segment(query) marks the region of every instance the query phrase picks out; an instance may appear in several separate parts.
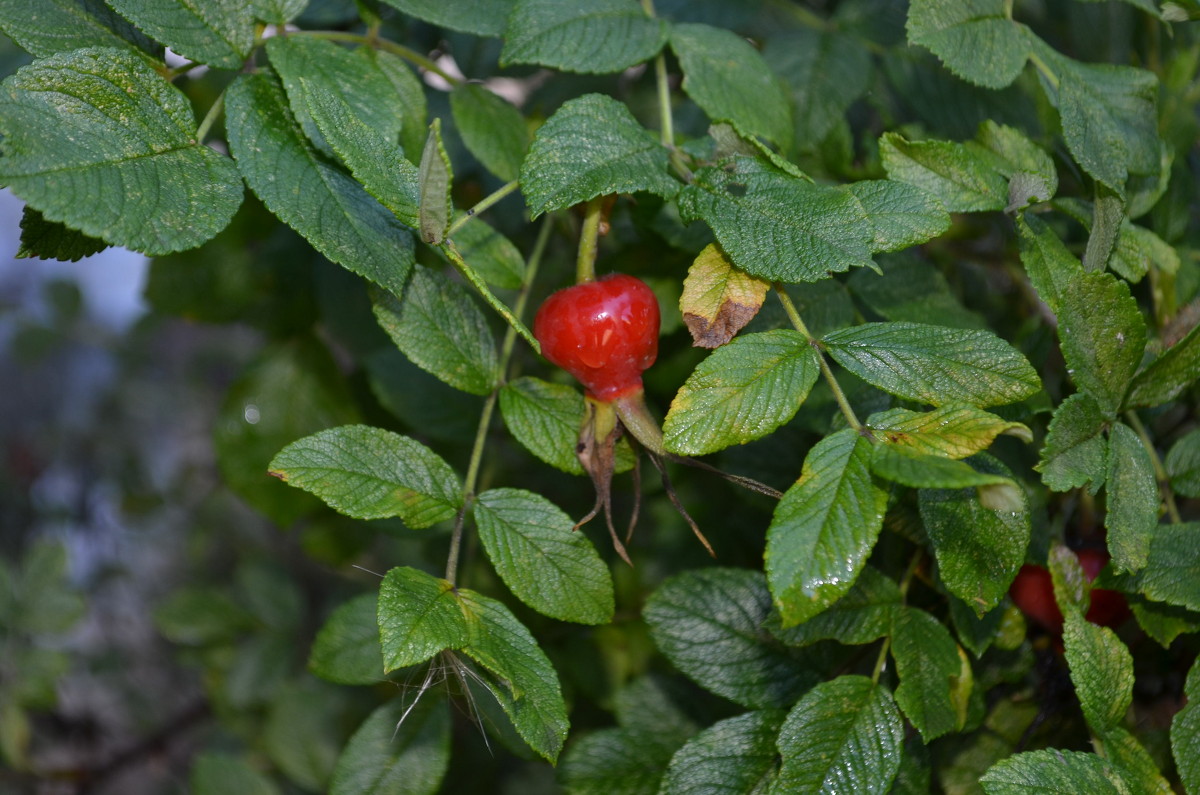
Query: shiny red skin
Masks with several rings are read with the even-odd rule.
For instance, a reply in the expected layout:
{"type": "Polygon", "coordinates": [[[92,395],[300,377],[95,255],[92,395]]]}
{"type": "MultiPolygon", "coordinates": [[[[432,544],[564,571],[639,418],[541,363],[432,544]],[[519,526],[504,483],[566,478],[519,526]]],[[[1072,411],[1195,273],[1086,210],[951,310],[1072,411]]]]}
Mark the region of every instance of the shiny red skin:
{"type": "MultiPolygon", "coordinates": [[[[1044,567],[1027,564],[1022,567],[1010,588],[1010,597],[1025,616],[1054,634],[1061,634],[1064,620],[1054,598],[1052,579],[1049,571],[1044,567]]],[[[1115,627],[1127,619],[1130,613],[1125,597],[1119,592],[1106,589],[1093,589],[1085,618],[1090,622],[1102,626],[1115,627]]],[[[1109,556],[1104,552],[1093,549],[1082,549],[1075,553],[1089,582],[1094,580],[1107,563],[1109,556]]]]}
{"type": "Polygon", "coordinates": [[[642,389],[641,373],[653,364],[657,355],[660,315],[657,299],[649,287],[639,279],[625,274],[611,274],[596,281],[582,283],[561,290],[548,297],[539,309],[534,321],[533,332],[548,360],[571,373],[598,400],[608,402],[642,389]]]}

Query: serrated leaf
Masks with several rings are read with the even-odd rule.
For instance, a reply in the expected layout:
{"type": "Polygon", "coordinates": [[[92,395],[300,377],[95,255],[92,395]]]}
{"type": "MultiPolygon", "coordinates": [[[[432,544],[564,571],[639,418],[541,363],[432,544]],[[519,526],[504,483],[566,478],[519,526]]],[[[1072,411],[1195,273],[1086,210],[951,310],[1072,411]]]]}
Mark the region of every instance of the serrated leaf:
{"type": "Polygon", "coordinates": [[[872,567],[867,565],[847,593],[824,611],[801,624],[785,629],[770,622],[768,625],[774,635],[787,645],[804,646],[823,640],[834,640],[844,644],[866,644],[890,634],[893,621],[893,612],[902,607],[901,595],[896,582],[872,567]]]}
{"type": "Polygon", "coordinates": [[[794,146],[803,151],[816,149],[844,117],[848,108],[868,90],[872,69],[872,56],[861,39],[847,32],[796,27],[768,37],[763,52],[763,58],[774,71],[783,78],[791,95],[794,126],[794,146]]]}
{"type": "Polygon", "coordinates": [[[26,205],[23,211],[20,223],[21,232],[19,248],[14,258],[19,259],[32,257],[74,262],[104,250],[109,245],[101,240],[88,236],[61,223],[49,221],[38,211],[26,205]]]}
{"type": "Polygon", "coordinates": [[[374,710],[348,740],[337,761],[330,783],[329,795],[432,795],[438,791],[449,766],[450,754],[451,724],[448,705],[431,695],[415,704],[404,698],[393,699],[374,710]]]}
{"type": "Polygon", "coordinates": [[[636,120],[625,105],[605,95],[588,94],[566,101],[538,130],[521,167],[520,183],[533,217],[548,211],[563,209],[601,195],[647,191],[668,198],[675,195],[680,186],[667,175],[668,154],[666,149],[636,120]]]}
{"type": "Polygon", "coordinates": [[[1178,768],[1180,778],[1188,793],[1200,791],[1200,660],[1193,662],[1184,685],[1184,694],[1187,699],[1187,704],[1177,712],[1172,721],[1170,731],[1171,749],[1178,768]]]}
{"type": "Polygon", "coordinates": [[[1004,174],[1004,163],[998,155],[972,141],[961,143],[937,140],[910,142],[897,133],[889,132],[880,137],[879,146],[883,165],[890,179],[912,184],[937,197],[948,212],[967,212],[1005,209],[1008,203],[1008,187],[1004,174]]]}
{"type": "Polygon", "coordinates": [[[887,444],[879,444],[874,447],[871,459],[871,471],[882,479],[910,487],[924,489],[964,489],[972,487],[1013,483],[1009,478],[977,471],[963,461],[955,460],[936,454],[931,455],[912,452],[887,444]]]}
{"type": "Polygon", "coordinates": [[[348,425],[322,431],[288,445],[270,462],[271,472],[290,484],[314,493],[336,510],[354,518],[375,519],[398,516],[410,527],[420,529],[452,517],[462,504],[461,487],[457,476],[446,462],[419,442],[392,432],[362,425],[348,425]]]}
{"type": "Polygon", "coordinates": [[[1200,611],[1200,542],[1200,524],[1195,523],[1156,526],[1151,543],[1147,566],[1136,574],[1136,585],[1149,599],[1185,607],[1194,611],[1200,611]]]}
{"type": "Polygon", "coordinates": [[[242,75],[226,90],[226,112],[230,146],[243,177],[269,210],[307,239],[314,248],[330,260],[394,292],[401,293],[414,261],[412,234],[347,174],[327,163],[307,141],[289,109],[284,92],[276,81],[265,73],[242,75]]]}
{"type": "Polygon", "coordinates": [[[337,684],[354,685],[377,684],[383,677],[383,659],[377,615],[377,593],[367,593],[346,601],[331,613],[317,634],[308,661],[307,669],[320,678],[337,684]]]}
{"type": "Polygon", "coordinates": [[[209,240],[226,226],[242,201],[243,188],[230,159],[195,141],[195,121],[189,100],[142,58],[127,49],[87,48],[38,60],[5,80],[0,91],[0,129],[5,157],[0,161],[0,181],[48,219],[111,243],[156,256],[195,247],[209,240]]]}
{"type": "Polygon", "coordinates": [[[1082,263],[1069,252],[1061,240],[1045,223],[1035,216],[1023,213],[1017,217],[1018,240],[1021,260],[1039,297],[1053,310],[1057,312],[1064,295],[1070,291],[1072,285],[1083,273],[1082,263]]]}
{"type": "Polygon", "coordinates": [[[1099,746],[1097,750],[1125,775],[1128,781],[1135,786],[1133,791],[1141,795],[1175,795],[1175,791],[1159,770],[1156,761],[1138,739],[1123,727],[1113,727],[1099,737],[1099,746]]]}
{"type": "Polygon", "coordinates": [[[967,405],[950,404],[925,413],[901,408],[887,410],[868,417],[866,424],[881,441],[922,455],[937,455],[953,459],[966,458],[987,449],[999,435],[1012,435],[1026,442],[1032,442],[1032,432],[1023,424],[1009,421],[988,412],[967,405]]]}
{"type": "Polygon", "coordinates": [[[1166,649],[1181,635],[1200,631],[1200,615],[1181,607],[1147,599],[1138,594],[1126,594],[1126,598],[1139,627],[1151,638],[1161,646],[1166,649]]]}
{"type": "Polygon", "coordinates": [[[464,601],[450,582],[409,567],[396,567],[389,571],[381,584],[378,600],[377,619],[385,672],[426,662],[443,650],[463,648],[471,637],[464,601]]]}
{"type": "Polygon", "coordinates": [[[873,480],[869,470],[872,443],[849,428],[826,437],[809,451],[799,480],[786,492],[775,511],[767,532],[766,571],[772,595],[786,628],[814,617],[849,591],[872,549],[881,528],[888,495],[873,480]]]}
{"type": "Polygon", "coordinates": [[[1008,343],[986,330],[955,329],[915,323],[895,322],[891,323],[869,323],[833,332],[823,338],[824,347],[838,363],[870,384],[897,396],[938,406],[960,402],[981,407],[1016,402],[1037,393],[1041,386],[1037,373],[1023,356],[1008,343]]]}
{"type": "Polygon", "coordinates": [[[189,790],[197,795],[218,795],[235,792],[247,795],[277,795],[280,791],[276,784],[247,761],[229,753],[205,752],[198,755],[192,764],[189,775],[189,790]]]}
{"type": "MultiPolygon", "coordinates": [[[[1058,184],[1057,171],[1052,157],[1042,148],[1031,141],[1020,130],[988,119],[980,125],[977,135],[979,143],[1002,158],[1006,167],[1002,173],[1011,180],[1021,173],[1033,177],[1044,190],[1035,197],[1025,197],[1032,201],[1048,201],[1056,193],[1058,184]]],[[[1010,200],[1013,188],[1010,183],[1010,200]]]]}
{"type": "Polygon", "coordinates": [[[657,646],[676,667],[706,689],[750,708],[785,707],[816,680],[800,659],[761,630],[771,607],[771,598],[761,573],[740,569],[712,568],[690,570],[665,581],[647,601],[643,614],[657,646]]]}
{"type": "Polygon", "coordinates": [[[1085,792],[1091,795],[1127,795],[1131,790],[1121,773],[1103,758],[1091,753],[1050,749],[1012,755],[992,766],[979,781],[987,795],[1028,795],[1031,791],[1050,795],[1077,795],[1085,792]]]}
{"type": "Polygon", "coordinates": [[[1164,463],[1166,471],[1169,476],[1172,490],[1178,495],[1192,498],[1200,497],[1200,430],[1193,430],[1176,441],[1166,455],[1164,463]]]}
{"type": "Polygon", "coordinates": [[[1021,72],[1030,53],[1030,43],[1023,27],[1013,22],[1003,0],[914,0],[909,7],[906,29],[909,43],[925,47],[935,54],[950,71],[971,83],[993,89],[1003,88],[1011,84],[1021,72]]]}
{"type": "Polygon", "coordinates": [[[241,0],[208,0],[198,3],[187,0],[107,0],[114,9],[148,35],[168,46],[173,51],[191,60],[225,69],[240,69],[252,50],[255,42],[254,20],[251,8],[241,0]]]}
{"type": "Polygon", "coordinates": [[[450,93],[450,103],[457,131],[468,150],[490,171],[501,179],[507,181],[516,180],[531,140],[524,119],[515,106],[478,84],[462,83],[450,93]]]}
{"type": "Polygon", "coordinates": [[[715,348],[725,344],[755,316],[765,300],[771,284],[736,269],[716,244],[709,244],[694,260],[685,279],[679,303],[680,310],[696,347],[715,348]]]}
{"type": "Polygon", "coordinates": [[[502,603],[467,589],[460,589],[460,595],[470,632],[469,642],[462,651],[492,675],[484,681],[520,735],[538,754],[553,764],[559,756],[568,730],[567,714],[556,671],[529,631],[502,603]]]}
{"type": "Polygon", "coordinates": [[[663,21],[649,17],[635,0],[593,0],[586,4],[561,3],[556,0],[517,0],[508,19],[504,45],[500,55],[502,64],[532,63],[566,71],[599,74],[618,72],[649,59],[658,53],[666,43],[667,27],[663,21]]]}
{"type": "Polygon", "coordinates": [[[945,626],[927,612],[912,607],[895,612],[891,649],[900,683],[895,692],[896,701],[927,743],[935,738],[961,727],[962,723],[954,699],[954,684],[962,672],[963,663],[959,656],[957,645],[945,626]]]}
{"type": "Polygon", "coordinates": [[[780,85],[761,55],[746,41],[731,31],[695,23],[674,24],[670,31],[670,43],[684,74],[682,89],[714,121],[730,121],[742,132],[760,136],[782,147],[790,147],[793,137],[790,104],[780,85]]]}
{"type": "Polygon", "coordinates": [[[309,3],[309,0],[249,0],[248,4],[256,18],[271,24],[283,25],[300,15],[309,3]]]}
{"type": "Polygon", "coordinates": [[[1041,472],[1043,482],[1053,491],[1065,491],[1090,484],[1089,489],[1095,495],[1107,478],[1108,442],[1103,434],[1108,422],[1102,410],[1093,398],[1083,393],[1077,393],[1068,397],[1056,410],[1051,420],[1036,470],[1041,472]]]}
{"type": "Polygon", "coordinates": [[[1087,173],[1124,199],[1128,173],[1157,173],[1159,162],[1159,141],[1156,123],[1157,111],[1155,105],[1158,82],[1153,72],[1132,67],[1103,64],[1087,64],[1064,56],[1036,38],[1035,52],[1045,60],[1057,80],[1057,86],[1043,75],[1042,83],[1051,101],[1059,109],[1064,139],[1073,157],[1087,173]]]}
{"type": "Polygon", "coordinates": [[[844,189],[860,200],[873,230],[872,251],[881,252],[898,251],[931,240],[949,229],[950,217],[939,199],[916,185],[892,180],[866,180],[848,184],[844,189]]]}
{"type": "Polygon", "coordinates": [[[453,211],[450,193],[453,177],[451,163],[442,141],[440,118],[435,118],[430,128],[418,170],[418,182],[420,197],[418,216],[420,233],[423,241],[432,245],[439,245],[445,238],[453,211]]]}
{"type": "Polygon", "coordinates": [[[388,4],[407,14],[438,26],[483,36],[500,36],[504,34],[506,22],[514,7],[516,0],[489,0],[485,4],[474,0],[383,0],[388,4]]]}
{"type": "Polygon", "coordinates": [[[1097,184],[1095,191],[1088,239],[1082,260],[1085,270],[1091,271],[1105,270],[1115,250],[1122,223],[1126,221],[1124,200],[1102,184],[1097,184]]]}
{"type": "Polygon", "coordinates": [[[819,373],[818,355],[806,337],[791,329],[778,329],[742,336],[713,352],[700,364],[676,394],[663,425],[664,438],[668,451],[688,455],[701,455],[763,437],[791,419],[807,396],[819,373]]]}
{"type": "Polygon", "coordinates": [[[646,743],[644,739],[622,728],[609,728],[591,732],[573,742],[559,769],[558,777],[565,790],[573,795],[651,795],[658,792],[668,758],[664,757],[660,743],[646,743]]]}
{"type": "Polygon", "coordinates": [[[35,56],[41,58],[88,47],[136,48],[151,54],[160,55],[162,49],[100,0],[23,0],[0,4],[0,29],[19,46],[35,56]]]}
{"type": "Polygon", "coordinates": [[[1192,329],[1184,338],[1162,353],[1135,375],[1124,405],[1128,408],[1158,406],[1174,400],[1200,377],[1200,326],[1192,329]]]}
{"type": "Polygon", "coordinates": [[[687,741],[673,756],[662,781],[660,792],[664,795],[688,795],[699,792],[758,792],[774,778],[776,763],[776,739],[785,714],[775,710],[761,710],[747,713],[716,722],[687,741]]]}
{"type": "Polygon", "coordinates": [[[811,793],[826,792],[887,793],[899,767],[904,736],[904,722],[890,692],[864,676],[844,675],[816,686],[803,697],[788,714],[779,734],[778,745],[782,760],[781,769],[771,788],[771,793],[811,793]]]}
{"type": "MultiPolygon", "coordinates": [[[[985,506],[974,489],[948,490],[922,490],[919,495],[921,516],[938,564],[940,577],[948,590],[968,605],[980,616],[995,607],[1005,595],[1024,559],[1031,534],[1031,520],[1023,490],[1016,486],[1020,510],[994,510],[985,506]]],[[[1012,479],[1012,473],[995,459],[981,455],[972,460],[981,471],[1012,479]]]]}
{"type": "Polygon", "coordinates": [[[502,580],[522,601],[539,612],[560,620],[591,624],[603,624],[611,621],[614,608],[612,579],[608,569],[585,534],[576,532],[572,519],[544,497],[527,491],[512,489],[493,489],[480,494],[472,506],[481,542],[502,580]]]}
{"type": "Polygon", "coordinates": [[[1135,432],[1125,424],[1117,422],[1109,430],[1109,452],[1106,478],[1107,510],[1105,517],[1108,548],[1118,569],[1133,571],[1145,566],[1152,541],[1157,531],[1160,496],[1150,456],[1135,432]]]}
{"type": "Polygon", "coordinates": [[[1088,609],[1090,589],[1090,584],[1075,553],[1063,545],[1055,543],[1051,548],[1048,557],[1048,561],[1056,604],[1063,615],[1074,613],[1082,614],[1088,609]]]}
{"type": "Polygon", "coordinates": [[[1110,268],[1131,283],[1136,283],[1152,270],[1164,274],[1176,274],[1181,265],[1178,251],[1147,228],[1133,224],[1128,218],[1123,218],[1113,257],[1109,261],[1110,268]]]}
{"type": "Polygon", "coordinates": [[[397,346],[411,361],[449,385],[472,394],[485,395],[491,392],[499,381],[499,361],[494,338],[485,316],[466,287],[430,269],[417,267],[401,299],[386,293],[376,294],[372,305],[376,320],[397,346]]]}
{"type": "MultiPolygon", "coordinates": [[[[884,320],[922,322],[936,317],[940,325],[958,328],[987,328],[987,323],[981,315],[965,307],[954,293],[941,271],[927,261],[913,257],[888,257],[882,264],[882,273],[866,269],[854,271],[845,282],[855,296],[884,320]]],[[[809,314],[803,314],[807,324],[809,314]]],[[[838,327],[851,325],[848,321],[838,327]]]]}
{"type": "Polygon", "coordinates": [[[857,266],[869,266],[874,230],[860,202],[848,193],[787,174],[756,158],[736,156],[720,167],[704,167],[695,173],[693,182],[679,192],[678,205],[683,220],[705,220],[733,264],[749,274],[769,280],[814,282],[857,266]]]}
{"type": "Polygon", "coordinates": [[[346,706],[344,691],[311,678],[302,678],[285,683],[277,692],[268,710],[259,741],[271,762],[286,776],[303,789],[312,792],[325,792],[344,738],[338,727],[346,706]]]}
{"type": "Polygon", "coordinates": [[[1134,679],[1133,660],[1128,650],[1111,629],[1087,622],[1079,612],[1071,612],[1066,615],[1063,636],[1066,659],[1070,668],[1071,679],[1089,726],[1095,734],[1102,735],[1122,722],[1131,702],[1134,679]]]}

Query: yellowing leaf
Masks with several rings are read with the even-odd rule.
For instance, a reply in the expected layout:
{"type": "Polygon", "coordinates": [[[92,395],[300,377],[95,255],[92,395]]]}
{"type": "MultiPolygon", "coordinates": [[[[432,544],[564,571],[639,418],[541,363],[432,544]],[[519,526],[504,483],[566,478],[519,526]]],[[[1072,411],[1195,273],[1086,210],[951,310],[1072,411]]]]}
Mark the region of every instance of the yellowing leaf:
{"type": "Polygon", "coordinates": [[[695,259],[684,282],[683,291],[680,301],[680,310],[697,347],[716,348],[726,343],[757,314],[763,303],[770,286],[768,282],[749,275],[735,268],[716,244],[710,244],[695,259]]]}

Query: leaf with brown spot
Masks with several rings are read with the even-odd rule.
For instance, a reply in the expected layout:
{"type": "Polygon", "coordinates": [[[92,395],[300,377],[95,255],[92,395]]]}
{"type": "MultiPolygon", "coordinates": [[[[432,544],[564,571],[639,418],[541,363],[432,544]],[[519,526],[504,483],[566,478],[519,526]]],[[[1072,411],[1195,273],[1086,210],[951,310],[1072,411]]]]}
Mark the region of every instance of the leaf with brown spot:
{"type": "Polygon", "coordinates": [[[685,280],[680,302],[681,313],[697,347],[716,348],[726,343],[757,314],[763,303],[770,286],[768,282],[749,275],[733,266],[716,244],[710,244],[695,259],[685,280]]]}

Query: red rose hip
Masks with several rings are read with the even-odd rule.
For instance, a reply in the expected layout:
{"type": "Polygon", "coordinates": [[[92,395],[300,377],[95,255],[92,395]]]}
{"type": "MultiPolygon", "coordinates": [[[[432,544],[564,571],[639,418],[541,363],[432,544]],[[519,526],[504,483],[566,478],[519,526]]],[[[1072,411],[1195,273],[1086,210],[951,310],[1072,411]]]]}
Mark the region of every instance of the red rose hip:
{"type": "MultiPolygon", "coordinates": [[[[1030,619],[1056,635],[1062,633],[1064,620],[1054,597],[1051,573],[1044,567],[1027,564],[1022,566],[1010,589],[1010,596],[1018,608],[1030,619]]],[[[1116,627],[1131,615],[1124,595],[1119,592],[1106,589],[1095,588],[1091,590],[1089,608],[1084,616],[1087,621],[1101,626],[1116,627]]],[[[1109,560],[1107,553],[1093,549],[1081,549],[1075,553],[1088,581],[1094,581],[1109,560]]]]}
{"type": "Polygon", "coordinates": [[[533,332],[541,346],[543,355],[552,363],[568,371],[598,400],[609,402],[641,390],[641,373],[654,363],[657,354],[660,314],[657,299],[649,287],[639,279],[625,274],[611,274],[596,281],[581,283],[556,292],[546,299],[535,316],[533,332]]]}

